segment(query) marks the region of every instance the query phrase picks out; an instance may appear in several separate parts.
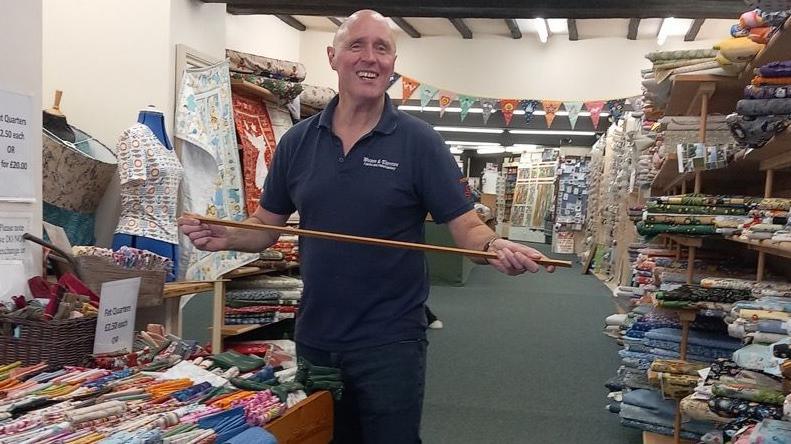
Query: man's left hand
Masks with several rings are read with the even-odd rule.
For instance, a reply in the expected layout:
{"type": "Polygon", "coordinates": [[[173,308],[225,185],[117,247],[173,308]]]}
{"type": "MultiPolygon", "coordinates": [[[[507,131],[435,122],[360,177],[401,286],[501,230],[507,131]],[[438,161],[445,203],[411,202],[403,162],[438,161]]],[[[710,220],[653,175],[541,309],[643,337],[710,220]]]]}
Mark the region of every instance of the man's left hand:
{"type": "MultiPolygon", "coordinates": [[[[537,250],[518,243],[513,242],[503,239],[497,239],[491,243],[488,251],[496,253],[499,259],[487,259],[489,263],[496,269],[502,273],[513,276],[522,274],[526,272],[534,273],[539,271],[540,267],[535,261],[546,257],[537,250]]],[[[554,272],[555,266],[547,266],[545,271],[554,272]]]]}

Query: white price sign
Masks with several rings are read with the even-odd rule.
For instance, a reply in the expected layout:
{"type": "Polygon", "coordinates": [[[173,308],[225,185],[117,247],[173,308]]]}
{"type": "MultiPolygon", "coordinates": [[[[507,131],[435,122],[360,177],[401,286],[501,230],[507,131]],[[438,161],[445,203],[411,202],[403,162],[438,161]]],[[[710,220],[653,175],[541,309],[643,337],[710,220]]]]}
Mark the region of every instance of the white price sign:
{"type": "Polygon", "coordinates": [[[20,213],[8,212],[0,216],[0,260],[20,260],[24,262],[27,270],[32,270],[32,258],[29,253],[28,242],[21,238],[25,232],[29,232],[31,225],[32,215],[29,213],[20,213]]]}
{"type": "Polygon", "coordinates": [[[134,329],[138,295],[141,281],[141,277],[108,282],[102,285],[93,353],[98,354],[124,351],[131,352],[134,338],[134,329]]]}
{"type": "Polygon", "coordinates": [[[32,138],[32,100],[31,96],[0,90],[0,182],[8,185],[0,188],[0,200],[30,200],[35,198],[31,150],[30,142],[32,138]]]}

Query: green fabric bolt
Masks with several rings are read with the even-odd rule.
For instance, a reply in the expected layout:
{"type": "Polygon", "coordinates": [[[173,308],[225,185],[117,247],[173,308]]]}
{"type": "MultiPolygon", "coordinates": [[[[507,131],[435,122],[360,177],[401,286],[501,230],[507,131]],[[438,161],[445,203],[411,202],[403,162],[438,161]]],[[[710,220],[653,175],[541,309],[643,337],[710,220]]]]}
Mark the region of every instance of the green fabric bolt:
{"type": "Polygon", "coordinates": [[[782,392],[756,388],[745,387],[736,385],[720,384],[714,384],[712,388],[712,393],[717,396],[739,399],[766,404],[770,404],[782,406],[786,397],[782,392]]]}
{"type": "Polygon", "coordinates": [[[265,366],[266,362],[265,360],[257,357],[244,355],[231,350],[216,355],[212,355],[211,359],[216,366],[226,370],[232,367],[237,367],[241,373],[246,373],[265,366]]]}
{"type": "Polygon", "coordinates": [[[666,224],[689,225],[713,225],[715,222],[715,216],[687,215],[657,214],[647,214],[645,220],[647,223],[654,224],[666,224]]]}
{"type": "Polygon", "coordinates": [[[662,196],[651,199],[657,202],[665,204],[692,206],[727,206],[742,207],[746,205],[752,205],[760,203],[763,199],[762,198],[748,197],[715,196],[698,194],[688,194],[684,195],[662,196]]]}
{"type": "Polygon", "coordinates": [[[305,388],[306,393],[310,394],[322,390],[330,391],[335,400],[341,400],[343,392],[343,384],[342,375],[340,369],[329,367],[315,366],[305,359],[299,356],[298,361],[298,369],[295,377],[295,381],[302,384],[305,388]]]}
{"type": "Polygon", "coordinates": [[[641,221],[636,224],[636,227],[639,234],[643,236],[651,236],[663,233],[698,235],[711,235],[716,234],[716,229],[714,225],[686,225],[664,224],[652,224],[641,221]]]}
{"type": "Polygon", "coordinates": [[[663,300],[689,301],[696,302],[710,302],[733,303],[739,301],[750,300],[754,299],[750,290],[721,288],[707,288],[696,285],[683,285],[671,291],[660,291],[655,294],[656,299],[663,300]]]}
{"type": "Polygon", "coordinates": [[[684,205],[679,205],[649,202],[646,207],[649,213],[676,214],[714,215],[746,215],[748,212],[748,208],[744,206],[706,206],[684,205]]]}

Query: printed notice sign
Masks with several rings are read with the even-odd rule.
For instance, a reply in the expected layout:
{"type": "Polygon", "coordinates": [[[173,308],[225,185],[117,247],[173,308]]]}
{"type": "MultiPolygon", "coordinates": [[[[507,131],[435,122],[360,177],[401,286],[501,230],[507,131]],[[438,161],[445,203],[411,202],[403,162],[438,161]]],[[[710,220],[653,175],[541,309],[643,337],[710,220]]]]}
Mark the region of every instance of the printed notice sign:
{"type": "Polygon", "coordinates": [[[24,212],[8,212],[4,214],[0,214],[0,260],[19,260],[23,261],[27,270],[32,270],[32,256],[28,253],[29,247],[29,243],[22,238],[23,234],[29,231],[31,226],[32,214],[24,212]]]}
{"type": "Polygon", "coordinates": [[[97,354],[124,351],[131,352],[133,346],[136,309],[141,277],[108,282],[101,285],[100,302],[93,353],[97,354]]]}
{"type": "Polygon", "coordinates": [[[7,185],[0,188],[0,200],[30,200],[35,199],[33,169],[31,163],[32,157],[30,143],[32,135],[32,100],[31,96],[0,90],[0,183],[7,185]]]}

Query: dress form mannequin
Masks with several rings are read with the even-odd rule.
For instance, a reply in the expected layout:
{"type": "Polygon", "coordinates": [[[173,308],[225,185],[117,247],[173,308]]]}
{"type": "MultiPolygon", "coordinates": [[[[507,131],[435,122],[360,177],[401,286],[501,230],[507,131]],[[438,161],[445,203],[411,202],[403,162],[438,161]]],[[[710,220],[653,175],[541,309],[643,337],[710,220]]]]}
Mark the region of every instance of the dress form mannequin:
{"type": "Polygon", "coordinates": [[[177,274],[178,261],[177,238],[171,236],[177,231],[175,224],[175,198],[181,178],[182,170],[166,132],[163,113],[152,106],[140,111],[137,124],[123,133],[119,145],[119,155],[125,159],[142,159],[142,165],[135,169],[128,165],[119,171],[122,189],[122,216],[113,239],[113,251],[125,246],[147,250],[173,260],[174,272],[167,280],[172,280],[177,274]],[[130,146],[145,149],[131,149],[133,153],[130,158],[130,146]],[[137,197],[144,193],[147,197],[137,197]],[[155,189],[152,195],[149,189],[155,189]]]}
{"type": "Polygon", "coordinates": [[[166,132],[164,117],[164,114],[151,104],[147,108],[139,110],[138,123],[142,123],[149,127],[163,145],[171,151],[173,148],[166,132]]]}

